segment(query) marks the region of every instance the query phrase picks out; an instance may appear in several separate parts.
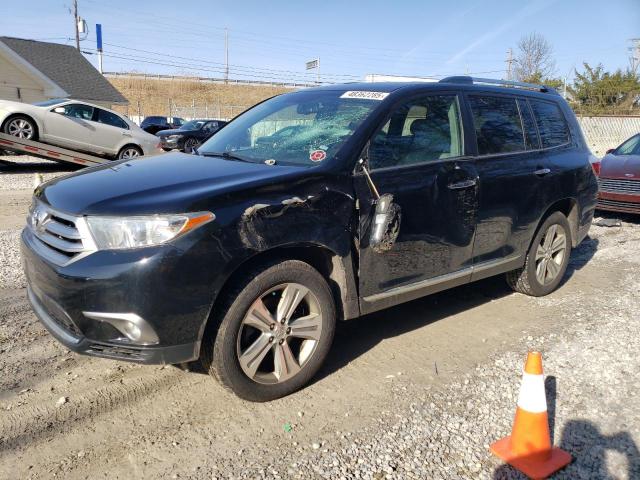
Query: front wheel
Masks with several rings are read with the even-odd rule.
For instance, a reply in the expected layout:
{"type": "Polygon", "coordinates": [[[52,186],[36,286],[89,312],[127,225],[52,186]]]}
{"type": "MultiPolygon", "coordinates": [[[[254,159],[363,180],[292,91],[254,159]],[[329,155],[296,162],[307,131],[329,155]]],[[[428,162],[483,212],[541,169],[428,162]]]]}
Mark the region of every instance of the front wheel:
{"type": "Polygon", "coordinates": [[[555,290],[562,280],[567,268],[571,249],[571,238],[570,227],[566,216],[559,212],[555,212],[546,219],[539,229],[529,249],[524,266],[522,268],[506,273],[506,279],[511,288],[518,292],[533,296],[544,296],[555,290]]]}
{"type": "Polygon", "coordinates": [[[191,154],[198,145],[198,141],[196,138],[190,137],[184,141],[184,144],[183,149],[184,153],[187,153],[191,154]]]}
{"type": "Polygon", "coordinates": [[[204,367],[226,387],[242,398],[252,401],[268,401],[290,394],[307,384],[323,363],[332,343],[335,326],[335,308],[331,292],[325,280],[314,268],[303,262],[295,260],[290,260],[264,267],[248,274],[228,294],[224,303],[215,307],[218,312],[213,318],[204,338],[202,361],[204,367]]]}

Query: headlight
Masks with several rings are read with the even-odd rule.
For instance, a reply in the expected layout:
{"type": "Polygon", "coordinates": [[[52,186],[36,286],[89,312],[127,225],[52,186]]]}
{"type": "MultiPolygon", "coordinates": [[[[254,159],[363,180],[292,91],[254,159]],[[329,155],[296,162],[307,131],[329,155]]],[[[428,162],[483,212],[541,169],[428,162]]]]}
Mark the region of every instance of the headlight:
{"type": "Polygon", "coordinates": [[[179,139],[180,137],[181,139],[181,135],[177,135],[178,134],[174,135],[169,135],[165,138],[168,140],[174,141],[179,139]]]}
{"type": "Polygon", "coordinates": [[[124,249],[144,247],[162,244],[190,231],[215,219],[215,215],[211,211],[186,214],[121,217],[114,217],[90,216],[86,217],[87,224],[98,249],[124,249]]]}

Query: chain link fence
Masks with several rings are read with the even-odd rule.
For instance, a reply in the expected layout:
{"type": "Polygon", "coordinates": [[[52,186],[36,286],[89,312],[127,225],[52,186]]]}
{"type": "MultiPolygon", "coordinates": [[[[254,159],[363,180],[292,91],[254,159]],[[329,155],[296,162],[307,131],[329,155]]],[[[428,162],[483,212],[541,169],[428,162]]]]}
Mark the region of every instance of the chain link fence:
{"type": "Polygon", "coordinates": [[[201,119],[206,119],[229,120],[251,107],[251,105],[233,105],[214,103],[210,104],[206,102],[200,103],[194,100],[189,104],[175,104],[168,98],[165,108],[146,108],[145,102],[133,102],[127,106],[115,108],[139,125],[146,116],[157,115],[171,117],[178,117],[186,120],[201,119]]]}

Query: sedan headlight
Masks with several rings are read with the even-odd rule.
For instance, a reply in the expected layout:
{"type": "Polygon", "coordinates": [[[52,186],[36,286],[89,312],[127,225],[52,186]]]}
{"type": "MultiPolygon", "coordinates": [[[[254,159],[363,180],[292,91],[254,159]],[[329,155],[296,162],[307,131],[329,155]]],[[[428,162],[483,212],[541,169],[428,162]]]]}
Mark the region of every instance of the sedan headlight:
{"type": "Polygon", "coordinates": [[[126,249],[144,247],[162,244],[167,242],[215,219],[215,215],[210,212],[197,212],[199,213],[164,215],[121,217],[86,216],[87,224],[98,249],[126,249]]]}
{"type": "Polygon", "coordinates": [[[181,135],[176,134],[174,135],[169,135],[165,137],[167,140],[171,141],[175,141],[182,137],[181,136],[181,135]]]}

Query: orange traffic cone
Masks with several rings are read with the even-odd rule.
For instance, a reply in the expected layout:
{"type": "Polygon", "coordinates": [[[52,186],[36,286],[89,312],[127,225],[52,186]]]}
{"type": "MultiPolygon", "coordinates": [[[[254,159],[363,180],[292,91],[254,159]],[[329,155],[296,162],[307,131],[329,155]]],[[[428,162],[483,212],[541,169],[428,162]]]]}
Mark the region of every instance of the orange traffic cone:
{"type": "Polygon", "coordinates": [[[538,352],[529,352],[525,366],[513,427],[511,435],[500,440],[491,445],[490,450],[500,458],[533,479],[543,479],[570,463],[572,459],[569,453],[551,445],[542,363],[542,355],[538,352]]]}

